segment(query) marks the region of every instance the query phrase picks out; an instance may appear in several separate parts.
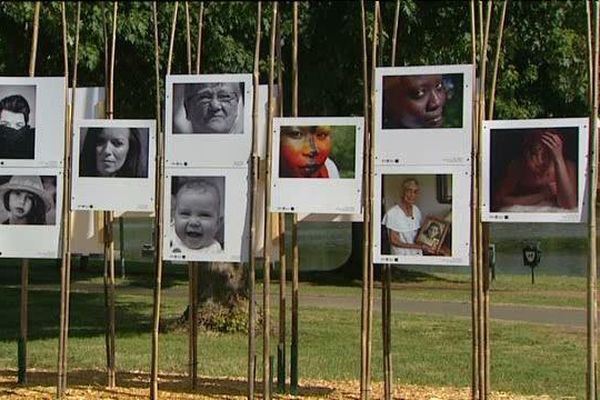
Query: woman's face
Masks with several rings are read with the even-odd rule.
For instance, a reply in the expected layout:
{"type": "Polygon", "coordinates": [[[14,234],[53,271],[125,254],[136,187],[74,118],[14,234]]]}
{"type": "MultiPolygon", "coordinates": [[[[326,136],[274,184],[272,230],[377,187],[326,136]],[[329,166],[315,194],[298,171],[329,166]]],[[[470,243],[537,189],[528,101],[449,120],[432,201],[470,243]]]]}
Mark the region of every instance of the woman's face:
{"type": "Polygon", "coordinates": [[[285,127],[281,129],[280,160],[282,177],[311,177],[316,175],[323,166],[331,151],[332,147],[331,128],[326,126],[303,126],[297,127],[285,127]]]}
{"type": "Polygon", "coordinates": [[[393,120],[394,124],[401,128],[440,128],[443,124],[443,113],[447,98],[447,93],[443,83],[441,75],[416,75],[414,76],[403,76],[399,77],[395,87],[391,88],[392,92],[389,97],[386,114],[388,118],[393,120]]]}
{"type": "Polygon", "coordinates": [[[419,194],[419,187],[415,182],[411,181],[409,181],[404,187],[403,193],[402,196],[402,202],[406,205],[414,205],[416,202],[418,198],[419,194]]]}
{"type": "Polygon", "coordinates": [[[32,208],[33,204],[33,194],[27,191],[16,190],[12,190],[9,194],[9,206],[11,214],[15,218],[25,218],[30,212],[32,208]]]}
{"type": "Polygon", "coordinates": [[[534,137],[528,145],[525,150],[525,159],[527,166],[531,171],[539,173],[544,172],[549,168],[551,158],[550,158],[547,147],[542,143],[540,135],[534,137]]]}
{"type": "Polygon", "coordinates": [[[122,128],[104,128],[98,136],[95,147],[96,163],[96,170],[100,176],[114,176],[123,166],[126,160],[130,144],[130,134],[128,129],[122,128]]]}

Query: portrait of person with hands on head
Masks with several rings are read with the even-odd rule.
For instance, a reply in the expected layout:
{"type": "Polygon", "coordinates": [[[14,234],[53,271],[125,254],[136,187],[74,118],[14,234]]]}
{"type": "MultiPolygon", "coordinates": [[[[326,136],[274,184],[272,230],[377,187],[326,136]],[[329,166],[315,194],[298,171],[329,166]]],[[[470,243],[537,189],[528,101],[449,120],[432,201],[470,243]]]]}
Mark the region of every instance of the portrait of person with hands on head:
{"type": "Polygon", "coordinates": [[[567,157],[565,135],[553,129],[542,129],[529,129],[524,135],[518,157],[510,161],[499,181],[499,185],[492,198],[492,211],[525,212],[546,212],[572,210],[576,210],[578,206],[578,195],[577,164],[567,157]]]}

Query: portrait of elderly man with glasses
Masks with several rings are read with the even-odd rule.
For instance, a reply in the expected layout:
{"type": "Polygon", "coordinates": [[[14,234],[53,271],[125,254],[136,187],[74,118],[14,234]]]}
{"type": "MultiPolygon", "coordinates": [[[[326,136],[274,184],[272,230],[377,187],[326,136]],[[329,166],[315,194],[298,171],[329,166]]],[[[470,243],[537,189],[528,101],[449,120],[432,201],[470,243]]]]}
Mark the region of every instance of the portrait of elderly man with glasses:
{"type": "Polygon", "coordinates": [[[237,82],[211,82],[209,83],[195,83],[185,84],[183,104],[186,118],[189,122],[191,126],[191,132],[181,132],[179,133],[208,134],[243,134],[243,109],[244,105],[243,92],[244,92],[243,83],[237,82]]]}

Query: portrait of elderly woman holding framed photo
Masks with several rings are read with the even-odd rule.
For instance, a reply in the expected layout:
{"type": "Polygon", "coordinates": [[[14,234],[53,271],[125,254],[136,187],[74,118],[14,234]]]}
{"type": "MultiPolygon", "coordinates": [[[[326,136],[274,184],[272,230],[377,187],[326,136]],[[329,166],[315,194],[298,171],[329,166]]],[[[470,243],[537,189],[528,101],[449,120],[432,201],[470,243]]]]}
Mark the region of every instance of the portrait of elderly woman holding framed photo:
{"type": "Polygon", "coordinates": [[[147,159],[148,146],[146,133],[145,140],[142,140],[141,130],[137,128],[91,127],[82,129],[82,146],[79,159],[79,177],[123,177],[132,178],[141,177],[145,178],[148,174],[147,159]]]}

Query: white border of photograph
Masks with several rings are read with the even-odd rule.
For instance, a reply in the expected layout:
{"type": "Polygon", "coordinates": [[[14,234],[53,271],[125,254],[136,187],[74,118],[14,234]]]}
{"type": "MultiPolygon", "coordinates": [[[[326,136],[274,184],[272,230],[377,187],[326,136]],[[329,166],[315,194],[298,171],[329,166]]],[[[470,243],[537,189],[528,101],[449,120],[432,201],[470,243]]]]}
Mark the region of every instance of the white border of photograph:
{"type": "Polygon", "coordinates": [[[163,239],[163,259],[170,261],[206,261],[229,262],[246,262],[248,258],[248,250],[250,229],[249,224],[249,177],[247,168],[166,168],[164,179],[164,205],[163,222],[164,226],[163,239]],[[173,238],[174,233],[171,228],[172,200],[171,192],[172,178],[179,176],[202,177],[225,177],[224,224],[223,252],[215,254],[198,254],[194,249],[185,249],[180,253],[169,253],[169,243],[173,238]]]}
{"type": "Polygon", "coordinates": [[[165,167],[191,167],[198,168],[225,167],[240,167],[247,166],[250,156],[252,135],[253,83],[251,74],[206,74],[202,75],[167,75],[166,80],[165,113],[165,167]],[[210,83],[208,82],[229,82],[244,83],[243,134],[173,134],[173,114],[178,111],[174,109],[174,97],[173,88],[174,84],[210,83]]]}
{"type": "Polygon", "coordinates": [[[125,119],[113,120],[97,120],[81,120],[75,121],[74,127],[72,155],[72,187],[71,206],[72,210],[126,211],[141,211],[150,212],[154,210],[155,182],[156,137],[156,120],[129,120],[125,119]],[[104,128],[104,127],[148,129],[148,175],[144,178],[122,177],[79,177],[80,129],[93,127],[104,128]]]}
{"type": "Polygon", "coordinates": [[[473,75],[473,65],[458,65],[421,66],[399,67],[388,67],[376,68],[375,132],[374,137],[375,159],[376,164],[395,164],[428,165],[451,164],[464,164],[470,162],[472,127],[473,75]],[[395,129],[383,129],[383,78],[389,76],[416,75],[432,75],[435,74],[463,74],[463,104],[462,127],[458,128],[395,129]]]}
{"type": "Polygon", "coordinates": [[[0,169],[1,175],[53,176],[56,176],[56,204],[55,225],[0,225],[0,258],[60,258],[62,216],[63,194],[63,171],[59,168],[22,168],[9,167],[0,169]]]}
{"type": "Polygon", "coordinates": [[[15,166],[38,167],[62,167],[64,156],[65,117],[66,110],[65,87],[65,77],[0,77],[0,86],[35,86],[35,112],[33,125],[35,129],[34,159],[30,160],[20,159],[0,159],[0,166],[10,167],[15,166]]]}
{"type": "Polygon", "coordinates": [[[300,117],[298,118],[274,118],[273,123],[271,191],[271,212],[303,213],[336,214],[362,214],[362,204],[361,200],[362,190],[363,156],[364,118],[360,117],[300,117]],[[321,126],[323,125],[334,126],[356,126],[354,178],[279,178],[280,142],[280,126],[321,126]]]}
{"type": "Polygon", "coordinates": [[[468,266],[470,261],[470,236],[471,220],[470,216],[471,172],[471,165],[448,165],[444,166],[376,166],[374,182],[374,189],[375,200],[373,206],[372,228],[373,236],[373,257],[374,263],[386,264],[468,266]],[[380,255],[381,241],[381,205],[382,175],[438,175],[441,174],[452,174],[452,247],[451,256],[394,255],[380,255]]]}
{"type": "Polygon", "coordinates": [[[588,175],[588,144],[589,118],[558,118],[552,119],[506,120],[487,120],[483,122],[482,131],[482,200],[481,209],[483,222],[535,222],[576,223],[585,222],[587,215],[585,208],[587,203],[586,191],[588,175]],[[491,129],[512,129],[551,128],[564,128],[567,127],[578,127],[578,162],[577,169],[578,189],[578,210],[574,212],[494,212],[490,211],[491,201],[490,197],[491,149],[491,129]]]}

